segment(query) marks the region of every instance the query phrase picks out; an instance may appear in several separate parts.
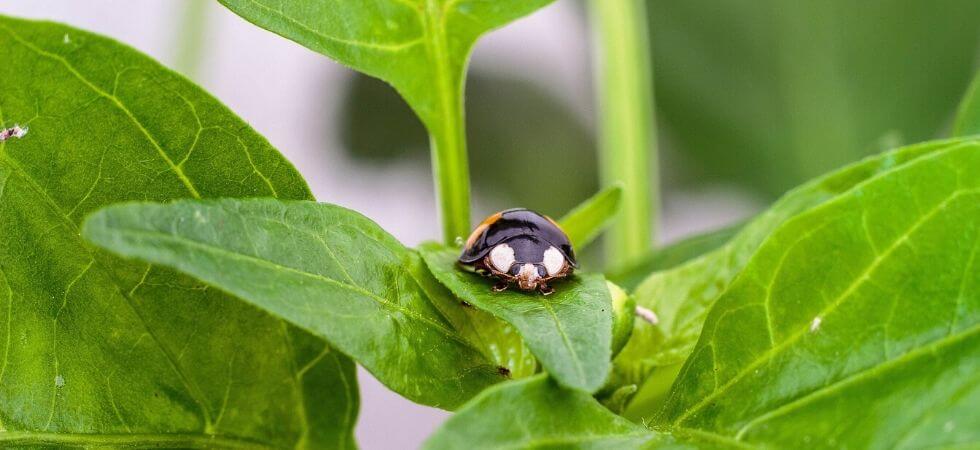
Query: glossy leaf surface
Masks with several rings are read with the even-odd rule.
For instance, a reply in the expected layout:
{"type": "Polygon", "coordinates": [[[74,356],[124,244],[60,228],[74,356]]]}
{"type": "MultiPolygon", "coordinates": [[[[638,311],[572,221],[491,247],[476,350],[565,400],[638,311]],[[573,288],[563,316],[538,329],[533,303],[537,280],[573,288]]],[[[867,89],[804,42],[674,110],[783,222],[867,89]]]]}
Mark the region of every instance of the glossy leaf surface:
{"type": "Polygon", "coordinates": [[[698,343],[677,380],[658,421],[661,426],[697,429],[760,446],[824,448],[883,448],[970,447],[980,443],[980,414],[975,408],[980,396],[980,276],[976,260],[980,249],[980,144],[972,142],[943,148],[861,182],[840,195],[783,223],[766,239],[711,310],[698,343]]]}
{"type": "Polygon", "coordinates": [[[20,124],[29,127],[25,136],[0,143],[0,291],[0,392],[1,446],[46,447],[247,447],[350,448],[359,403],[353,362],[314,337],[232,297],[164,268],[124,261],[84,244],[79,235],[80,221],[90,211],[115,202],[215,196],[309,198],[310,193],[299,175],[268,142],[205,92],[132,49],[105,38],[58,24],[0,18],[0,121],[4,127],[20,124]]]}
{"type": "Polygon", "coordinates": [[[420,252],[435,277],[461,299],[478,308],[488,312],[512,325],[522,335],[527,346],[537,358],[543,369],[565,386],[590,392],[594,391],[601,386],[609,370],[612,340],[612,309],[610,292],[602,275],[583,273],[554,283],[555,292],[547,297],[535,292],[523,292],[513,288],[503,292],[493,292],[491,280],[460,269],[456,262],[460,250],[430,243],[422,245],[420,252]]]}
{"type": "Polygon", "coordinates": [[[661,320],[655,327],[638,321],[634,333],[634,337],[614,363],[616,377],[620,379],[619,383],[643,383],[652,371],[655,377],[645,382],[651,384],[650,390],[642,388],[628,414],[635,417],[651,414],[657,410],[665,389],[669,387],[679,368],[691,352],[701,331],[706,316],[718,297],[741,271],[749,259],[771,232],[783,223],[801,213],[832,199],[862,182],[902,166],[920,157],[934,153],[966,141],[950,140],[933,142],[899,149],[873,157],[814,180],[789,192],[768,210],[744,226],[731,241],[718,249],[670,270],[653,274],[638,287],[634,294],[639,305],[653,309],[661,320]]]}
{"type": "Polygon", "coordinates": [[[88,239],[119,254],[173,267],[230,293],[323,338],[361,364],[391,389],[414,401],[450,410],[491,384],[504,379],[504,375],[475,345],[461,336],[440,309],[461,307],[452,297],[440,294],[418,255],[408,249],[366,217],[338,206],[308,202],[287,202],[258,200],[183,201],[166,205],[139,203],[108,207],[89,217],[83,232],[88,239]]]}

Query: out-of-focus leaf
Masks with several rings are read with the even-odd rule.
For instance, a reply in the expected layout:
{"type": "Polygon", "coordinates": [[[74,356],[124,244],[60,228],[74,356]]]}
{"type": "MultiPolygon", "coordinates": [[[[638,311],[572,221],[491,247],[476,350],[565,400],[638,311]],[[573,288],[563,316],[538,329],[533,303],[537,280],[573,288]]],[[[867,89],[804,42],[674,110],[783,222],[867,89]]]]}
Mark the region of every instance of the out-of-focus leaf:
{"type": "Polygon", "coordinates": [[[957,114],[954,125],[953,136],[959,136],[980,135],[980,72],[978,72],[961,102],[957,114]]]}
{"type": "Polygon", "coordinates": [[[217,290],[163,268],[124,261],[81,242],[79,223],[89,211],[120,201],[207,197],[275,196],[300,200],[311,196],[300,175],[268,142],[207,93],[141,54],[112,40],[62,25],[0,18],[0,126],[28,125],[27,135],[0,143],[0,309],[0,418],[0,446],[31,448],[78,447],[218,447],[354,448],[352,429],[359,409],[354,363],[309,334],[217,290]]]}
{"type": "Polygon", "coordinates": [[[722,246],[734,237],[745,224],[741,223],[717,230],[687,238],[662,248],[651,251],[649,255],[633,264],[606,273],[607,278],[630,291],[634,290],[638,285],[653,273],[666,270],[703,255],[722,246]]]}
{"type": "Polygon", "coordinates": [[[674,385],[657,423],[663,427],[695,429],[754,445],[783,448],[963,448],[980,446],[980,299],[980,142],[945,147],[860,183],[844,193],[783,223],[768,237],[711,310],[698,343],[674,385]]]}
{"type": "Polygon", "coordinates": [[[653,274],[639,286],[633,295],[639,305],[652,309],[657,313],[660,322],[655,326],[637,320],[632,338],[614,362],[613,385],[640,384],[641,388],[627,412],[630,417],[648,415],[657,410],[681,363],[689,356],[699,336],[706,316],[717,298],[740,272],[759,246],[777,227],[803,212],[817,207],[869,179],[900,167],[919,158],[968,141],[950,140],[926,143],[896,150],[873,157],[819,178],[789,192],[769,209],[744,226],[730,242],[718,249],[670,270],[653,274]],[[651,385],[650,391],[642,383],[651,385]]]}
{"type": "Polygon", "coordinates": [[[93,242],[119,254],[173,267],[268,311],[324,339],[357,361],[386,385],[411,400],[451,410],[505,375],[474,345],[462,337],[434,303],[444,301],[460,307],[451,297],[431,296],[433,282],[419,281],[428,275],[420,258],[363,215],[337,206],[307,202],[285,202],[273,200],[222,200],[218,201],[182,201],[166,205],[142,203],[128,204],[104,208],[87,219],[82,233],[93,242]]]}
{"type": "Polygon", "coordinates": [[[474,306],[488,312],[514,326],[523,337],[526,344],[545,370],[564,386],[589,392],[593,392],[601,386],[609,371],[612,341],[612,310],[610,293],[604,278],[599,274],[580,273],[554,284],[555,291],[552,295],[544,296],[536,292],[528,293],[513,289],[502,292],[492,292],[490,280],[460,269],[457,265],[458,250],[429,242],[420,247],[419,251],[435,277],[461,299],[474,306]]]}
{"type": "Polygon", "coordinates": [[[558,221],[575,248],[580,250],[590,243],[608,226],[619,210],[623,191],[621,183],[608,187],[597,193],[570,211],[558,221]]]}
{"type": "Polygon", "coordinates": [[[655,0],[649,5],[659,121],[685,163],[684,177],[695,182],[735,181],[774,197],[805,180],[882,149],[936,137],[948,121],[973,74],[980,37],[980,2],[973,0],[940,0],[924,2],[901,0],[860,1],[830,0],[816,2],[772,0],[718,2],[713,0],[655,0]]]}
{"type": "Polygon", "coordinates": [[[558,448],[573,449],[635,449],[645,447],[658,440],[658,435],[610,412],[586,393],[562,388],[549,378],[540,375],[532,378],[504,383],[482,393],[462,408],[447,421],[426,441],[423,448],[429,450],[468,448],[473,449],[558,448]]]}

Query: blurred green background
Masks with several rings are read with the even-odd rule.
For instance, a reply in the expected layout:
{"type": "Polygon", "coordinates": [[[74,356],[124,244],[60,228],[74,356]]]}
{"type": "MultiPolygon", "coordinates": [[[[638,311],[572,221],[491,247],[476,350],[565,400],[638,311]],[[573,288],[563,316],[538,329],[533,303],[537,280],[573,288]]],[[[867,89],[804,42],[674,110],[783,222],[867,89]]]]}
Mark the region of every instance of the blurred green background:
{"type": "MultiPolygon", "coordinates": [[[[883,149],[945,135],[957,103],[975,71],[980,40],[980,2],[973,0],[799,0],[651,0],[649,7],[655,75],[655,91],[662,163],[661,174],[665,192],[709,184],[736,187],[767,202],[804,180],[883,149]]],[[[520,205],[559,215],[596,190],[595,130],[589,114],[577,114],[539,85],[472,68],[466,88],[467,119],[474,192],[490,201],[489,210],[520,205]]],[[[345,101],[341,129],[343,147],[360,161],[383,166],[393,160],[413,159],[428,165],[427,139],[421,125],[395,93],[383,83],[361,76],[353,83],[345,101]]]]}

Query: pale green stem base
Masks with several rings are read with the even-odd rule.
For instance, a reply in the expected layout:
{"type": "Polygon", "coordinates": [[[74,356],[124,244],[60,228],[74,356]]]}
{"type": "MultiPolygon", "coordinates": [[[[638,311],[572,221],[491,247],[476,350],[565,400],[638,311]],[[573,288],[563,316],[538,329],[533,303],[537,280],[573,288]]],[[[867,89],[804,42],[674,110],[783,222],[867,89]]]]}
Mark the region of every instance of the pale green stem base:
{"type": "Polygon", "coordinates": [[[659,187],[656,164],[655,127],[653,107],[652,75],[645,0],[590,0],[593,27],[595,31],[600,140],[600,177],[604,187],[620,181],[624,188],[622,207],[618,217],[607,235],[607,259],[610,266],[618,266],[639,258],[648,253],[654,240],[655,230],[650,223],[656,223],[659,209],[659,187]]]}

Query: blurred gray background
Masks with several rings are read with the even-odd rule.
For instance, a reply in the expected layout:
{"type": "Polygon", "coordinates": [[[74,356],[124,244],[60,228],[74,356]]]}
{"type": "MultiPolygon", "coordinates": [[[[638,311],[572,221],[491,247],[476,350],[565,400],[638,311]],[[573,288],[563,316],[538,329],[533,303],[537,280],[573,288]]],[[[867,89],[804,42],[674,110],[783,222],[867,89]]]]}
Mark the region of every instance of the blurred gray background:
{"type": "MultiPolygon", "coordinates": [[[[653,0],[649,4],[653,45],[664,198],[659,243],[732,223],[757,212],[782,192],[808,178],[880,150],[943,135],[977,64],[980,33],[980,3],[975,0],[786,1],[782,0],[653,0]]],[[[426,134],[401,100],[383,83],[358,75],[305,48],[248,24],[216,3],[203,0],[3,0],[0,14],[56,21],[117,38],[195,80],[268,138],[304,174],[318,200],[360,210],[409,246],[438,236],[426,134]]],[[[562,0],[483,39],[476,48],[467,85],[467,118],[474,192],[474,220],[505,207],[525,206],[558,216],[597,189],[589,30],[583,5],[575,0],[562,0]]],[[[411,403],[388,391],[363,370],[359,372],[362,399],[357,438],[365,449],[415,448],[448,414],[411,403]]]]}

